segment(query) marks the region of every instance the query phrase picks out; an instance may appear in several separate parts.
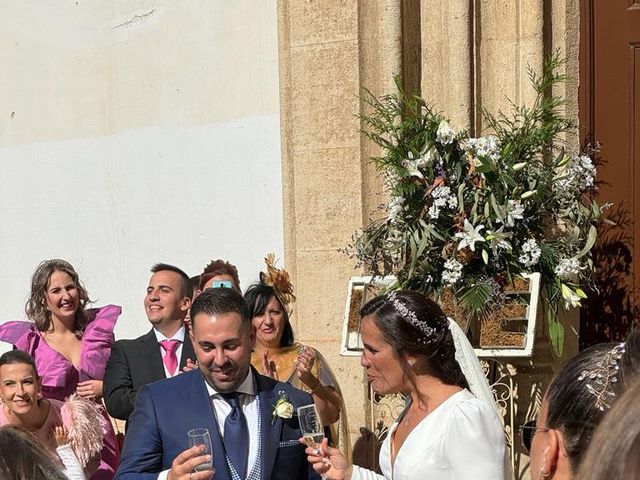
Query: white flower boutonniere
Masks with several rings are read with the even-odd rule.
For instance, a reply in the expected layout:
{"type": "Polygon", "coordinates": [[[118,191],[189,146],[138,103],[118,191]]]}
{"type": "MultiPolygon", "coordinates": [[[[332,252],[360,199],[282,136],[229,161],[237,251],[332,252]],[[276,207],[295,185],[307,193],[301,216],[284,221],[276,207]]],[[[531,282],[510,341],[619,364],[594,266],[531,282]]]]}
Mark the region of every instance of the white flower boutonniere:
{"type": "Polygon", "coordinates": [[[271,424],[273,425],[278,417],[287,419],[292,418],[294,411],[294,407],[289,401],[288,397],[284,391],[280,391],[278,398],[273,408],[272,416],[272,420],[271,424]]]}

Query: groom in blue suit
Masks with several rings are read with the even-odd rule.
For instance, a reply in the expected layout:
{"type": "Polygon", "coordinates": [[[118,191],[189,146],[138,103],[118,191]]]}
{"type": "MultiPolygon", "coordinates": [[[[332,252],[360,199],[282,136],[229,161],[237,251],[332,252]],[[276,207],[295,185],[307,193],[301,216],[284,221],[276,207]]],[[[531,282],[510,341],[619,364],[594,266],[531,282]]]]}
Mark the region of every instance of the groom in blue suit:
{"type": "Polygon", "coordinates": [[[299,406],[314,403],[310,395],[289,385],[258,374],[250,365],[251,352],[255,342],[255,330],[251,325],[248,308],[242,296],[232,288],[207,289],[194,302],[191,311],[191,337],[198,363],[198,369],[144,386],[137,395],[134,411],[130,418],[120,465],[116,474],[116,480],[138,479],[199,480],[211,479],[215,473],[215,480],[274,480],[319,478],[307,462],[303,446],[297,441],[301,436],[297,417],[289,415],[299,406]],[[201,472],[194,469],[208,459],[197,446],[189,448],[187,431],[196,428],[206,428],[210,432],[214,467],[201,472]]]}

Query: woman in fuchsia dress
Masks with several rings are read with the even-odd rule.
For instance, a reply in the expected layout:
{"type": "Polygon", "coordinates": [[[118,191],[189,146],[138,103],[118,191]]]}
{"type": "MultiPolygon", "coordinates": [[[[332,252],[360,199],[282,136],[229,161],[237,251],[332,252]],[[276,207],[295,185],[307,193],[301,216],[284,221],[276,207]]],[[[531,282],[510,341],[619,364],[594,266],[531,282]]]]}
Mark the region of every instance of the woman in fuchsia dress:
{"type": "MultiPolygon", "coordinates": [[[[0,340],[13,344],[15,348],[26,351],[34,357],[41,380],[43,397],[63,401],[73,393],[99,402],[102,395],[102,380],[113,340],[113,330],[122,308],[113,305],[84,310],[89,298],[73,267],[65,260],[56,259],[43,261],[33,274],[31,293],[25,309],[30,321],[11,321],[0,325],[0,340]]],[[[113,478],[119,459],[118,443],[108,416],[103,408],[104,444],[100,464],[90,480],[109,480],[113,478]]]]}

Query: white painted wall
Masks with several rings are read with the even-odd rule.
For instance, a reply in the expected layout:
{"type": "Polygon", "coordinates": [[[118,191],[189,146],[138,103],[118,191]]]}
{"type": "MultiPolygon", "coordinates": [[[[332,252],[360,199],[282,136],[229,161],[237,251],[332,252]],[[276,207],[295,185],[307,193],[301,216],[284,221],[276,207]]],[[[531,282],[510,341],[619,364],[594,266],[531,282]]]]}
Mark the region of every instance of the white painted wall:
{"type": "Polygon", "coordinates": [[[159,261],[176,264],[195,276],[213,258],[224,258],[238,265],[243,288],[256,279],[264,254],[272,250],[282,259],[283,241],[278,86],[276,1],[234,0],[169,1],[115,0],[97,2],[62,0],[0,0],[0,153],[0,258],[2,285],[0,320],[22,318],[31,274],[42,258],[63,257],[75,266],[96,304],[115,303],[123,306],[123,314],[116,328],[116,338],[131,338],[149,330],[142,303],[151,265],[159,261]]]}

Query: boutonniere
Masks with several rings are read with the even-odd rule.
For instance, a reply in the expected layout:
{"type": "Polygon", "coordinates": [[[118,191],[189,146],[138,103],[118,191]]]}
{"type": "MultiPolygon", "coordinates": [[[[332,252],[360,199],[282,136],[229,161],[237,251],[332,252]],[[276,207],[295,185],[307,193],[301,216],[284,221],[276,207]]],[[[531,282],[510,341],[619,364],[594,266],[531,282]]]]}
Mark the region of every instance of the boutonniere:
{"type": "Polygon", "coordinates": [[[294,411],[294,407],[290,402],[287,395],[284,391],[280,391],[276,402],[273,407],[272,418],[271,424],[274,425],[276,420],[278,417],[286,419],[292,418],[294,411]]]}

